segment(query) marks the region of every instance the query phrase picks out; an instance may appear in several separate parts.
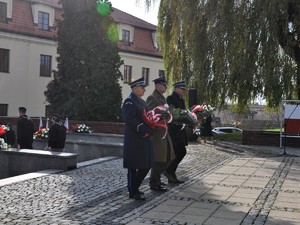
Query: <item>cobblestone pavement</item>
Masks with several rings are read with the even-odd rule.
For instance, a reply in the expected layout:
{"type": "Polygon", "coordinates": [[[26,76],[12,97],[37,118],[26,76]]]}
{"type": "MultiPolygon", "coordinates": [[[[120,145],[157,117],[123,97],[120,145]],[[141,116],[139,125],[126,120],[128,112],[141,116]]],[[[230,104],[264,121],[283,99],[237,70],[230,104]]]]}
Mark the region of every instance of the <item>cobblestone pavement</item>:
{"type": "MultiPolygon", "coordinates": [[[[10,184],[0,187],[0,224],[40,224],[63,225],[78,224],[147,225],[151,224],[164,225],[188,225],[203,224],[207,225],[262,224],[270,225],[275,224],[300,225],[300,161],[298,157],[252,154],[241,151],[232,151],[211,145],[189,144],[187,156],[178,168],[178,177],[187,181],[179,185],[168,185],[169,191],[164,193],[150,191],[148,183],[148,176],[142,186],[141,191],[145,192],[146,201],[136,201],[128,198],[126,183],[126,170],[122,168],[122,159],[118,158],[79,168],[75,170],[39,177],[16,183],[10,184]]],[[[165,183],[166,178],[162,178],[165,183]]]]}

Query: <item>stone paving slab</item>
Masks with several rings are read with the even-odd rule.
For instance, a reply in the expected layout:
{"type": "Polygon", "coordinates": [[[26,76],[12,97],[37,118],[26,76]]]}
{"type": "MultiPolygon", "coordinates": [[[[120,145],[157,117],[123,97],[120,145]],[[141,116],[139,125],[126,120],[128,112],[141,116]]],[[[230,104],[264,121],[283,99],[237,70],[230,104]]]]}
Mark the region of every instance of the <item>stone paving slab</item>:
{"type": "MultiPolygon", "coordinates": [[[[148,184],[149,180],[149,175],[141,187],[141,191],[145,192],[147,201],[137,201],[128,198],[126,183],[126,170],[122,168],[122,158],[94,161],[92,165],[85,163],[79,168],[75,170],[34,178],[20,182],[5,185],[0,188],[0,225],[5,224],[57,224],[61,225],[72,224],[131,225],[147,225],[151,224],[164,225],[185,225],[211,224],[215,225],[254,224],[282,224],[287,225],[300,224],[298,201],[300,193],[299,183],[300,161],[297,157],[271,155],[252,154],[230,151],[223,151],[219,147],[209,144],[203,145],[192,144],[188,146],[188,154],[178,168],[178,176],[186,182],[179,185],[168,185],[169,191],[164,193],[151,191],[148,184]]],[[[167,182],[164,176],[162,181],[167,182]]]]}

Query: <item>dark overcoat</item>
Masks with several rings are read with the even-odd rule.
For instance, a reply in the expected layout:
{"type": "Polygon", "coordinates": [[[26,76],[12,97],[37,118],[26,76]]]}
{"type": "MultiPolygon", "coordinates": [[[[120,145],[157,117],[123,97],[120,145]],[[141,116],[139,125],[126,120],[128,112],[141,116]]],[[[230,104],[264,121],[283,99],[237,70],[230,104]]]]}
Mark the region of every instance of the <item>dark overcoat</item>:
{"type": "MultiPolygon", "coordinates": [[[[169,133],[172,138],[173,142],[173,145],[181,143],[187,146],[188,144],[187,139],[187,135],[185,130],[184,128],[183,130],[181,125],[172,124],[169,124],[169,133]]],[[[173,91],[171,95],[167,97],[167,102],[169,106],[173,105],[175,108],[186,109],[184,100],[174,91],[173,91]]]]}
{"type": "MultiPolygon", "coordinates": [[[[160,127],[157,127],[154,131],[152,137],[152,141],[154,156],[154,162],[165,162],[173,160],[175,156],[171,139],[168,133],[164,139],[161,138],[163,137],[165,133],[165,129],[160,127]]],[[[156,107],[159,106],[165,105],[167,102],[165,97],[160,93],[156,90],[154,90],[152,94],[146,100],[148,109],[151,110],[156,107]]]]}
{"type": "Polygon", "coordinates": [[[124,101],[122,108],[122,112],[123,118],[125,122],[124,147],[123,154],[123,164],[124,168],[137,169],[147,169],[151,168],[153,161],[153,156],[152,145],[151,140],[149,134],[153,131],[144,122],[142,118],[142,114],[144,109],[146,109],[146,102],[140,98],[139,98],[132,92],[129,97],[124,101]]]}
{"type": "Polygon", "coordinates": [[[211,137],[213,136],[212,131],[212,125],[211,127],[212,117],[210,116],[201,124],[200,131],[200,135],[204,137],[211,137]]]}
{"type": "Polygon", "coordinates": [[[17,144],[31,146],[33,142],[34,127],[33,122],[27,115],[23,115],[19,117],[17,124],[17,144]]]}
{"type": "Polygon", "coordinates": [[[65,147],[66,133],[66,128],[63,124],[59,123],[56,122],[49,130],[48,145],[50,147],[55,148],[62,149],[65,147]]]}

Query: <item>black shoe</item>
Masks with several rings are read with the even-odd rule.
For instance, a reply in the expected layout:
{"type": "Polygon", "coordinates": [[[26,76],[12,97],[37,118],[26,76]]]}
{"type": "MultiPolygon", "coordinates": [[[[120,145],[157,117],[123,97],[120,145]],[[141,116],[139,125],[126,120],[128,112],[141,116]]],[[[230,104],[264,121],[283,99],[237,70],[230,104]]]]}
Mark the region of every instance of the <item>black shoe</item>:
{"type": "Polygon", "coordinates": [[[146,198],[141,196],[140,194],[129,194],[129,198],[132,198],[136,200],[145,200],[146,198]]]}
{"type": "Polygon", "coordinates": [[[179,180],[176,178],[170,178],[169,180],[168,178],[168,183],[178,184],[183,183],[186,181],[179,180]]]}
{"type": "Polygon", "coordinates": [[[155,187],[150,187],[151,190],[165,192],[168,190],[167,188],[159,186],[153,186],[155,187]]]}

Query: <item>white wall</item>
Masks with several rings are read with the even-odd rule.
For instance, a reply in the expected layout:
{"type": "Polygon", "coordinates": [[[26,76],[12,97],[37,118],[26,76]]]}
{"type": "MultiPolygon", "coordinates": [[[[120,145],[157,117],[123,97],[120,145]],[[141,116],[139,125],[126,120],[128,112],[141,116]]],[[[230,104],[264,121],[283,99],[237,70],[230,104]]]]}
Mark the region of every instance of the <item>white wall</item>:
{"type": "MultiPolygon", "coordinates": [[[[45,100],[44,92],[48,83],[51,81],[52,77],[40,77],[39,73],[40,67],[40,54],[51,55],[52,57],[52,69],[56,70],[57,66],[56,58],[57,56],[56,49],[57,47],[55,42],[18,35],[0,32],[0,48],[9,49],[10,53],[9,73],[0,73],[0,104],[8,104],[8,116],[18,116],[18,107],[23,106],[27,108],[27,114],[32,117],[45,116],[45,100]]],[[[132,54],[130,53],[120,52],[121,59],[124,60],[124,64],[120,69],[121,73],[124,74],[124,65],[132,65],[132,79],[136,80],[142,76],[142,67],[150,68],[149,81],[149,85],[146,89],[146,93],[143,99],[145,99],[151,94],[154,89],[153,79],[158,78],[158,70],[164,70],[162,58],[157,58],[132,54]]],[[[124,83],[120,79],[120,84],[122,88],[122,95],[123,99],[127,98],[131,91],[130,86],[124,83]]]]}
{"type": "MultiPolygon", "coordinates": [[[[158,77],[159,71],[160,70],[164,70],[163,62],[162,58],[157,58],[146,56],[137,55],[129,53],[124,52],[120,52],[121,59],[125,62],[124,63],[120,68],[121,73],[124,74],[124,65],[127,65],[132,66],[132,80],[136,80],[142,77],[142,69],[143,67],[148,68],[150,69],[149,74],[149,86],[146,87],[146,91],[144,96],[143,97],[144,100],[152,93],[154,89],[154,85],[152,81],[153,80],[158,77]]],[[[122,87],[122,94],[123,100],[128,97],[131,91],[131,89],[129,85],[124,83],[121,79],[120,83],[122,87]]]]}
{"type": "Polygon", "coordinates": [[[9,61],[9,73],[0,73],[0,104],[9,104],[8,109],[8,116],[18,116],[18,107],[23,106],[27,108],[27,114],[30,116],[45,116],[45,100],[44,91],[46,90],[46,86],[52,78],[48,77],[39,77],[40,54],[51,55],[52,57],[52,69],[57,67],[56,56],[56,46],[55,42],[34,38],[0,32],[0,48],[8,49],[10,50],[9,61]]]}

